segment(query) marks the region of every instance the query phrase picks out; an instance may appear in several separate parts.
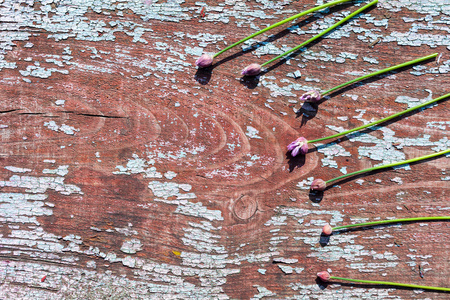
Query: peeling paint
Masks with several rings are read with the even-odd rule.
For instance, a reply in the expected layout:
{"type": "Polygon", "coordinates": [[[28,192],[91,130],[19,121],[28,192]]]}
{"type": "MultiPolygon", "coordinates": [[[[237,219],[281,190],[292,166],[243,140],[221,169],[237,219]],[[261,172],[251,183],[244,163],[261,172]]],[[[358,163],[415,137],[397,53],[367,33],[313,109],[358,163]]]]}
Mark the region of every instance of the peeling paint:
{"type": "MultiPolygon", "coordinates": [[[[86,137],[67,120],[38,123],[49,135],[85,138],[97,147],[87,154],[96,169],[109,170],[114,179],[138,179],[143,185],[145,198],[138,204],[145,214],[150,207],[163,207],[168,218],[184,218],[174,230],[169,253],[151,253],[159,259],[143,258],[143,252],[150,242],[140,235],[143,229],[134,221],[106,228],[99,224],[88,225],[87,231],[97,234],[114,234],[118,241],[116,249],[101,249],[99,245],[89,245],[85,236],[71,233],[60,236],[44,231],[40,219],[51,217],[63,207],[60,201],[49,200],[49,193],[58,200],[70,197],[91,198],[79,186],[67,183],[66,177],[78,164],[91,166],[91,162],[62,162],[52,155],[39,157],[39,163],[52,164],[41,170],[24,163],[8,162],[0,186],[9,192],[0,193],[0,217],[7,226],[0,236],[2,256],[15,258],[0,264],[0,274],[14,274],[14,280],[5,275],[0,293],[7,298],[62,299],[163,297],[168,299],[183,298],[203,298],[228,299],[225,287],[229,279],[249,269],[261,278],[269,278],[275,270],[287,282],[286,291],[254,284],[253,299],[285,297],[295,292],[291,299],[402,299],[389,290],[356,287],[344,288],[331,283],[325,290],[316,284],[306,285],[303,276],[311,276],[304,261],[343,265],[357,273],[394,273],[403,261],[394,250],[393,235],[380,231],[335,235],[326,247],[318,245],[321,227],[327,222],[338,226],[346,217],[348,208],[318,209],[323,204],[309,203],[304,197],[314,178],[307,173],[296,178],[295,170],[286,181],[296,184],[295,191],[287,190],[284,185],[267,197],[284,196],[284,206],[266,209],[267,203],[259,199],[257,213],[248,222],[258,236],[258,250],[249,242],[234,244],[226,235],[232,230],[228,218],[227,193],[211,184],[221,180],[245,181],[261,169],[271,169],[273,165],[285,172],[284,163],[259,151],[274,133],[290,134],[295,125],[286,119],[294,114],[284,104],[297,104],[299,95],[313,88],[322,88],[323,77],[309,74],[313,67],[324,71],[332,65],[345,69],[344,75],[365,75],[374,64],[385,64],[384,58],[358,53],[358,45],[337,50],[327,41],[354,38],[363,45],[379,39],[381,46],[424,46],[430,48],[449,45],[448,4],[443,0],[381,0],[374,13],[364,13],[324,38],[321,43],[303,51],[286,63],[290,74],[270,72],[261,76],[258,87],[250,91],[247,109],[252,110],[251,119],[231,120],[237,131],[225,133],[219,155],[211,154],[209,145],[191,142],[195,136],[208,135],[207,125],[192,127],[205,114],[218,121],[220,114],[199,109],[192,114],[196,121],[186,125],[186,143],[181,146],[169,139],[170,124],[157,120],[163,130],[128,158],[108,165],[112,151],[101,147],[97,137],[86,137]],[[185,181],[188,172],[204,171],[197,156],[204,155],[215,164],[223,153],[233,155],[242,151],[238,161],[205,171],[202,179],[185,181]],[[375,17],[379,11],[421,14],[396,20],[388,17],[375,17]],[[367,241],[384,240],[391,251],[369,249],[367,241]],[[346,64],[362,63],[363,71],[347,70],[346,64]],[[268,98],[258,111],[252,105],[261,97],[268,98]],[[279,116],[276,124],[267,118],[268,114],[279,116]],[[204,195],[205,188],[215,189],[211,194],[204,195]],[[263,218],[262,227],[251,226],[263,218]],[[260,115],[264,119],[260,124],[256,120],[260,115]]],[[[242,37],[304,7],[301,3],[259,0],[252,2],[229,0],[214,5],[206,2],[166,1],[63,1],[43,0],[39,2],[1,0],[0,19],[3,32],[0,36],[0,71],[9,74],[1,80],[4,85],[50,82],[57,89],[58,78],[78,74],[77,78],[101,76],[118,77],[124,91],[131,82],[145,85],[138,100],[119,99],[125,104],[133,102],[143,106],[136,109],[123,106],[124,113],[132,110],[128,121],[144,135],[149,132],[143,122],[133,118],[147,113],[143,103],[150,103],[156,89],[171,122],[173,113],[182,119],[186,103],[172,95],[188,95],[193,108],[199,103],[208,109],[229,112],[229,107],[211,104],[224,83],[213,82],[217,77],[233,88],[226,68],[216,70],[210,84],[201,87],[184,80],[178,73],[193,75],[191,58],[201,54],[214,52],[233,42],[223,32],[207,33],[204,27],[225,25],[237,29],[242,37]],[[48,53],[40,53],[41,34],[48,40],[48,53]],[[163,36],[157,32],[165,24],[177,29],[163,36]],[[199,32],[185,32],[180,30],[186,23],[199,32]],[[134,47],[135,53],[117,41],[123,39],[134,47]],[[201,19],[197,16],[203,7],[207,13],[201,19]]],[[[350,156],[350,147],[357,145],[357,159],[366,159],[373,165],[406,159],[405,147],[437,151],[450,147],[450,142],[445,135],[450,123],[444,120],[431,120],[426,123],[427,130],[440,132],[443,137],[417,132],[403,139],[390,127],[375,127],[373,133],[349,135],[347,143],[318,145],[319,166],[335,169],[344,174],[354,171],[351,166],[343,166],[343,160],[350,156]]],[[[315,14],[316,20],[301,27],[293,25],[288,31],[290,42],[318,32],[351,12],[347,8],[328,14],[330,10],[315,14]]],[[[64,95],[36,102],[36,108],[46,102],[59,113],[83,105],[89,110],[102,109],[104,99],[85,99],[80,91],[80,99],[64,95]]],[[[266,42],[260,48],[253,45],[268,36],[246,41],[241,49],[253,51],[237,59],[264,59],[289,49],[282,39],[266,42]]],[[[341,133],[346,125],[355,122],[368,123],[367,110],[350,110],[346,116],[341,110],[327,128],[341,133]]],[[[410,73],[421,78],[450,73],[450,59],[431,65],[415,66],[410,73]]],[[[426,98],[420,99],[401,92],[394,101],[411,107],[433,98],[431,87],[426,98]]],[[[406,263],[411,267],[424,263],[433,257],[412,251],[406,263]]],[[[357,90],[342,94],[347,104],[366,100],[357,90]]],[[[404,188],[405,178],[396,176],[382,181],[404,188]]],[[[7,134],[16,126],[1,120],[0,129],[7,134]]],[[[448,181],[449,177],[441,167],[440,181],[448,181]]],[[[409,196],[406,190],[395,198],[399,201],[409,196]]],[[[377,83],[368,87],[388,87],[389,83],[377,83]]],[[[407,211],[396,203],[391,210],[407,211]]],[[[237,94],[237,88],[228,92],[230,99],[237,94]]],[[[19,110],[28,99],[17,100],[19,110]]],[[[34,146],[34,140],[22,134],[29,144],[34,146]]],[[[358,211],[365,214],[370,212],[361,206],[358,211]]],[[[76,222],[76,213],[66,216],[76,222]]],[[[68,90],[72,82],[64,82],[64,88],[68,90]]],[[[240,103],[231,99],[233,107],[239,107],[240,103]]],[[[448,207],[438,206],[436,210],[447,211],[448,207]]],[[[351,215],[350,221],[362,220],[351,215]]],[[[127,158],[126,151],[116,151],[127,158]]],[[[234,119],[242,118],[239,111],[234,119]]],[[[68,151],[61,145],[57,150],[68,151]]]]}

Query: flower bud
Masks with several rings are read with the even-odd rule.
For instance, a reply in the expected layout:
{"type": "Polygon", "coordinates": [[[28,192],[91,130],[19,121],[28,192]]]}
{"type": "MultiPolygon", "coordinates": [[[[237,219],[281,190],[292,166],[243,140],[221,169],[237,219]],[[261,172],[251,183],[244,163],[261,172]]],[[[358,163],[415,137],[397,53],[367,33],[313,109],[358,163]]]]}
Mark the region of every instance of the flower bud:
{"type": "Polygon", "coordinates": [[[326,271],[322,271],[318,273],[317,274],[317,275],[321,280],[325,282],[329,281],[331,277],[330,274],[326,271]]]}
{"type": "Polygon", "coordinates": [[[288,151],[291,151],[291,155],[294,157],[299,153],[303,155],[307,153],[308,151],[308,142],[304,137],[300,137],[298,138],[287,146],[288,151]]]}
{"type": "Polygon", "coordinates": [[[197,60],[195,63],[199,68],[205,68],[211,66],[213,61],[213,57],[207,54],[202,54],[197,60]]]}
{"type": "Polygon", "coordinates": [[[321,95],[318,91],[314,90],[311,90],[303,94],[300,98],[301,101],[310,102],[317,102],[321,100],[321,95]]]}
{"type": "Polygon", "coordinates": [[[243,69],[242,74],[242,75],[247,76],[254,76],[258,75],[261,71],[261,66],[258,64],[254,63],[250,64],[250,65],[243,69]]]}
{"type": "Polygon", "coordinates": [[[327,224],[323,227],[323,230],[322,231],[324,235],[328,235],[327,236],[332,234],[332,227],[328,224],[327,224]]]}
{"type": "Polygon", "coordinates": [[[324,191],[326,188],[326,182],[324,180],[320,179],[316,179],[312,182],[311,186],[311,190],[324,191]]]}

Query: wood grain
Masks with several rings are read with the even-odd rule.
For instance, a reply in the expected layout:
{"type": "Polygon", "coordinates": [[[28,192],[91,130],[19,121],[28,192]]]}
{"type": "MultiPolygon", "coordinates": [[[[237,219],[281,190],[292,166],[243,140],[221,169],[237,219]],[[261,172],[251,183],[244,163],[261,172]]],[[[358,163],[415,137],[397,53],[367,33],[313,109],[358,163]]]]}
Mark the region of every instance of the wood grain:
{"type": "Polygon", "coordinates": [[[419,299],[448,299],[446,293],[350,284],[324,284],[316,280],[316,272],[329,269],[335,276],[449,287],[449,222],[416,223],[378,227],[336,235],[326,240],[319,233],[326,222],[336,225],[389,218],[449,215],[450,162],[445,156],[401,168],[362,175],[338,183],[317,199],[308,190],[313,178],[328,179],[375,165],[407,159],[449,148],[450,110],[448,100],[364,132],[312,147],[306,156],[292,158],[285,147],[299,136],[315,139],[370,122],[449,92],[450,74],[449,6],[446,1],[379,1],[378,5],[282,62],[268,67],[268,72],[256,78],[241,78],[240,71],[250,63],[261,63],[310,38],[357,8],[349,3],[286,24],[218,57],[211,69],[198,70],[193,63],[202,52],[213,53],[261,28],[323,2],[305,1],[84,1],[48,1],[2,0],[0,10],[0,299],[419,299]],[[299,96],[313,87],[324,91],[349,79],[438,51],[440,58],[353,85],[337,92],[316,107],[298,102],[299,96]],[[292,74],[300,70],[300,79],[292,74]]]}

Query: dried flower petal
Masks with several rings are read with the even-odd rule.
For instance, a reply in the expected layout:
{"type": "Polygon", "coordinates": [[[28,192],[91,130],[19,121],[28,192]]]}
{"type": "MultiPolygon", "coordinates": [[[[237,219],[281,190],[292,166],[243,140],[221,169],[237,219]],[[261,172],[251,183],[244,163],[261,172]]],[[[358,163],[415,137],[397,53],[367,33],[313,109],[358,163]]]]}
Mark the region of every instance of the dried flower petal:
{"type": "Polygon", "coordinates": [[[318,273],[317,274],[317,275],[321,280],[327,282],[325,281],[329,281],[331,277],[329,273],[326,271],[322,271],[318,273]]]}
{"type": "Polygon", "coordinates": [[[242,75],[247,76],[254,76],[258,75],[261,71],[261,66],[258,64],[254,63],[250,64],[250,65],[243,69],[242,74],[242,75]]]}
{"type": "Polygon", "coordinates": [[[311,90],[303,94],[300,98],[301,101],[310,102],[317,102],[321,100],[321,95],[318,91],[314,90],[311,90]]]}
{"type": "Polygon", "coordinates": [[[299,153],[303,154],[303,155],[307,153],[308,151],[308,142],[304,137],[300,137],[298,138],[287,146],[288,151],[291,151],[291,155],[294,157],[299,153]]]}
{"type": "Polygon", "coordinates": [[[311,190],[324,191],[326,188],[326,182],[324,180],[320,179],[316,179],[312,182],[311,186],[311,190]]]}
{"type": "Polygon", "coordinates": [[[323,228],[322,232],[323,232],[324,235],[331,235],[332,233],[332,227],[328,224],[326,224],[323,228]]]}
{"type": "Polygon", "coordinates": [[[213,57],[207,54],[202,54],[197,60],[195,63],[199,68],[205,68],[211,66],[213,61],[213,57]]]}

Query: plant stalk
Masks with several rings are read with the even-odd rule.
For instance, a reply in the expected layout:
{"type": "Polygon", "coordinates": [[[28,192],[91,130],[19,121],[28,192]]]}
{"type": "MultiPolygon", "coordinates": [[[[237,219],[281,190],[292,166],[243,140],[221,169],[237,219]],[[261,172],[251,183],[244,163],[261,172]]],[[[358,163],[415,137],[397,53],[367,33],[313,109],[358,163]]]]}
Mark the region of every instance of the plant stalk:
{"type": "Polygon", "coordinates": [[[214,58],[228,50],[244,42],[261,34],[274,28],[284,24],[298,18],[310,13],[335,5],[350,1],[353,1],[351,0],[338,0],[327,3],[321,5],[307,10],[278,22],[267,27],[255,33],[254,33],[247,37],[227,47],[213,55],[213,59],[214,58]]]}
{"type": "Polygon", "coordinates": [[[365,169],[350,173],[325,181],[327,185],[328,184],[334,181],[336,181],[343,178],[348,177],[355,175],[385,168],[388,168],[397,166],[416,162],[422,160],[431,158],[449,153],[450,153],[450,147],[449,149],[438,152],[431,154],[415,158],[398,162],[396,162],[384,165],[378,166],[373,167],[365,169]]]}
{"type": "Polygon", "coordinates": [[[385,122],[402,115],[408,113],[412,111],[426,106],[433,103],[444,99],[450,97],[450,93],[447,94],[442,96],[425,102],[421,104],[405,110],[401,112],[399,112],[387,117],[371,123],[349,130],[339,133],[326,137],[308,141],[308,143],[313,143],[342,136],[356,131],[376,125],[385,122]]]}
{"type": "Polygon", "coordinates": [[[400,219],[384,220],[369,222],[354,224],[345,225],[333,227],[332,230],[337,230],[354,227],[361,227],[377,225],[383,224],[394,223],[408,222],[419,221],[425,221],[446,220],[450,220],[450,216],[435,216],[431,217],[426,217],[406,218],[400,219]]]}
{"type": "Polygon", "coordinates": [[[380,281],[365,280],[355,279],[345,278],[333,276],[330,276],[330,280],[332,279],[337,280],[354,282],[359,283],[371,284],[386,285],[405,287],[417,289],[424,289],[442,291],[450,292],[450,288],[438,287],[426,286],[411,284],[398,283],[394,282],[380,281]]]}
{"type": "Polygon", "coordinates": [[[391,71],[404,67],[418,63],[429,59],[434,58],[439,54],[435,53],[433,54],[416,59],[403,63],[394,66],[381,70],[365,75],[362,76],[339,85],[321,94],[323,96],[343,87],[370,77],[378,75],[391,71]]]}
{"type": "Polygon", "coordinates": [[[269,60],[261,65],[262,68],[264,66],[295,51],[303,47],[312,42],[339,26],[343,23],[360,13],[371,6],[377,3],[378,1],[379,0],[375,0],[357,10],[338,22],[328,28],[317,35],[313,37],[299,45],[272,59],[269,60]]]}

